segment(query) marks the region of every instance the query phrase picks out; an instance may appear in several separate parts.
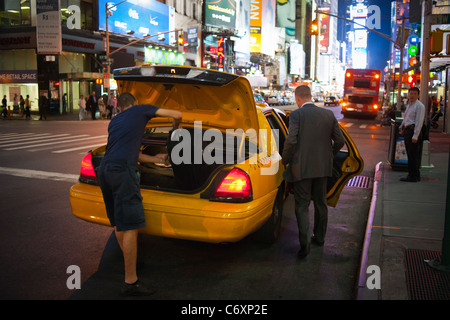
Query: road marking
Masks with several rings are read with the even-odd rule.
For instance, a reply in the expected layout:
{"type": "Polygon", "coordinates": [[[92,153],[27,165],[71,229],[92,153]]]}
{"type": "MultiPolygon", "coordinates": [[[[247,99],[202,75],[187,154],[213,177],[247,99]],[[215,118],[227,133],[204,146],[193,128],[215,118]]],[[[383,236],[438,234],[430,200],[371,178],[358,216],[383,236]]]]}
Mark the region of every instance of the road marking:
{"type": "Polygon", "coordinates": [[[376,228],[389,229],[393,229],[400,230],[400,228],[398,227],[382,226],[372,226],[372,228],[376,228]]]}
{"type": "Polygon", "coordinates": [[[79,150],[85,149],[87,151],[91,148],[93,148],[105,145],[106,143],[105,141],[105,143],[93,145],[78,147],[62,150],[52,151],[52,153],[62,153],[74,151],[79,150]]]}
{"type": "Polygon", "coordinates": [[[362,128],[366,128],[367,126],[367,124],[362,124],[358,127],[362,128]]]}
{"type": "Polygon", "coordinates": [[[17,139],[17,137],[13,137],[15,138],[15,140],[3,139],[6,140],[2,143],[0,143],[0,147],[4,147],[22,144],[32,143],[29,141],[34,140],[45,139],[51,137],[51,138],[58,137],[67,136],[71,134],[66,134],[52,135],[48,133],[47,134],[43,134],[38,136],[28,137],[17,139]],[[13,142],[20,142],[18,143],[11,143],[13,142]],[[22,140],[25,139],[26,139],[26,141],[22,140]]]}
{"type": "Polygon", "coordinates": [[[10,175],[19,177],[30,178],[49,180],[58,181],[74,182],[78,181],[79,175],[51,172],[37,170],[23,169],[14,168],[0,167],[0,174],[10,175]]]}
{"type": "MultiPolygon", "coordinates": [[[[66,139],[70,138],[88,136],[87,134],[77,136],[67,137],[71,135],[69,134],[62,134],[62,137],[57,137],[53,139],[49,139],[49,137],[46,137],[40,138],[40,141],[27,141],[16,143],[14,143],[0,144],[1,149],[2,148],[7,147],[11,147],[29,144],[34,144],[47,141],[53,141],[66,139]]],[[[10,150],[8,149],[3,149],[6,150],[10,150]]]]}
{"type": "Polygon", "coordinates": [[[72,138],[78,137],[87,136],[85,135],[82,135],[78,136],[74,136],[70,137],[73,139],[69,140],[67,140],[55,142],[44,143],[36,145],[31,145],[18,147],[3,149],[9,151],[21,149],[32,148],[43,146],[58,144],[63,143],[72,142],[76,142],[84,140],[94,139],[107,137],[107,135],[105,135],[90,137],[78,139],[74,139],[72,138]]]}

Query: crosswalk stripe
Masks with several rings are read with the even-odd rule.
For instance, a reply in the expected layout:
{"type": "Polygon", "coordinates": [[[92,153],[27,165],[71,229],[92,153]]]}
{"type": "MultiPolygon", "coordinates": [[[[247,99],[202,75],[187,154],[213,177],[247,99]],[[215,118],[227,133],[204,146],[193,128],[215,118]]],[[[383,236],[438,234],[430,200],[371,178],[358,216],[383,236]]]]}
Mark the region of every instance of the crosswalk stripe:
{"type": "Polygon", "coordinates": [[[79,179],[79,175],[62,173],[54,172],[49,172],[37,170],[23,169],[0,167],[0,174],[12,175],[15,176],[28,178],[41,179],[58,181],[75,182],[79,179]]]}
{"type": "MultiPolygon", "coordinates": [[[[23,143],[26,143],[31,140],[36,140],[48,138],[50,135],[53,139],[53,137],[58,137],[70,135],[68,134],[52,135],[48,133],[47,134],[43,134],[38,136],[28,137],[24,138],[28,140],[23,143]]],[[[23,142],[24,137],[16,139],[18,138],[15,137],[13,140],[5,139],[4,139],[5,141],[1,143],[0,142],[0,147],[4,146],[2,145],[9,146],[7,145],[13,142],[23,142]]],[[[10,144],[13,145],[15,144],[10,144]]]]}
{"type": "Polygon", "coordinates": [[[93,148],[101,146],[106,144],[106,141],[105,143],[92,145],[86,146],[78,147],[62,150],[52,151],[52,153],[57,153],[57,154],[69,152],[74,151],[81,150],[85,149],[87,151],[91,148],[93,148]]]}
{"type": "MultiPolygon", "coordinates": [[[[40,142],[61,140],[71,138],[76,138],[89,136],[86,134],[74,136],[70,136],[70,134],[62,134],[63,137],[59,137],[50,139],[49,137],[45,137],[39,141],[28,141],[16,143],[11,143],[3,145],[0,144],[0,147],[5,148],[3,147],[8,147],[15,146],[31,144],[35,145],[35,144],[40,142]]],[[[3,149],[6,150],[12,150],[10,149],[3,149]]]]}
{"type": "MultiPolygon", "coordinates": [[[[107,137],[107,135],[103,135],[101,136],[89,137],[78,139],[73,139],[73,138],[78,136],[73,136],[72,135],[71,140],[67,140],[55,142],[44,143],[36,145],[30,145],[17,147],[4,149],[2,150],[6,150],[9,151],[23,149],[39,147],[40,146],[44,146],[57,144],[71,142],[76,142],[84,140],[95,139],[107,137]]],[[[80,135],[83,136],[87,136],[85,135],[80,135]]]]}
{"type": "Polygon", "coordinates": [[[367,126],[367,124],[364,124],[360,125],[360,128],[366,128],[367,126]]]}

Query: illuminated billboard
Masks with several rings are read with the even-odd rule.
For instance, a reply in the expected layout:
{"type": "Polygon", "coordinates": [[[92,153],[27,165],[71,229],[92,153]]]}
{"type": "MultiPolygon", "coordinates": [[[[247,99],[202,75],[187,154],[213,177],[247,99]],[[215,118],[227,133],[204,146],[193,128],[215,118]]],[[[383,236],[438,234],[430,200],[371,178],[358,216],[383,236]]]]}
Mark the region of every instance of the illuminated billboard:
{"type": "MultiPolygon", "coordinates": [[[[142,38],[148,35],[151,35],[171,30],[170,27],[174,26],[174,19],[173,8],[166,5],[155,0],[148,0],[144,2],[137,0],[129,0],[120,4],[120,0],[113,1],[99,0],[99,30],[106,30],[106,2],[111,8],[109,11],[113,14],[109,16],[109,24],[108,28],[110,33],[126,35],[132,35],[133,37],[142,38]],[[118,5],[115,7],[111,6],[118,5]],[[142,3],[142,5],[137,5],[142,3]]],[[[149,40],[166,44],[171,44],[169,38],[175,39],[173,34],[166,34],[149,40]]]]}
{"type": "Polygon", "coordinates": [[[222,27],[234,30],[236,22],[236,0],[205,0],[205,24],[211,26],[222,27]]]}
{"type": "Polygon", "coordinates": [[[275,0],[252,0],[250,10],[250,52],[255,53],[262,53],[270,56],[274,56],[275,47],[275,43],[273,39],[273,32],[275,25],[275,11],[276,5],[275,0]]]}

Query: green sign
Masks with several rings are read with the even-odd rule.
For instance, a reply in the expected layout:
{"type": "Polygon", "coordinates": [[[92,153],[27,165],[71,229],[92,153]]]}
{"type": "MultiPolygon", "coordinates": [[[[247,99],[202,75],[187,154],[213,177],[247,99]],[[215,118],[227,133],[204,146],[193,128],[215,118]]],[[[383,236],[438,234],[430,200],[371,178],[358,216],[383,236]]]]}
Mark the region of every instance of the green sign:
{"type": "Polygon", "coordinates": [[[409,46],[408,51],[409,55],[414,56],[418,54],[418,47],[414,45],[410,45],[412,46],[409,46]]]}

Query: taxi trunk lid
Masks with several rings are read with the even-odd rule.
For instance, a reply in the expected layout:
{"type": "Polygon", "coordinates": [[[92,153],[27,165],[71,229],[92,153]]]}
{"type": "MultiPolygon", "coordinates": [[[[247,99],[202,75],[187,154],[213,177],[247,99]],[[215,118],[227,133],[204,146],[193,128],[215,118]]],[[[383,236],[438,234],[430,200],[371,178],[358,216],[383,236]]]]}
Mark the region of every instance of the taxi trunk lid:
{"type": "Polygon", "coordinates": [[[151,66],[147,67],[138,67],[115,69],[114,77],[118,84],[119,93],[128,92],[133,94],[140,104],[151,104],[161,108],[182,111],[184,123],[192,123],[196,121],[202,121],[203,126],[220,129],[241,129],[245,131],[252,129],[258,131],[258,123],[255,104],[251,87],[247,79],[233,74],[229,74],[212,70],[192,67],[174,66],[151,66]]]}

